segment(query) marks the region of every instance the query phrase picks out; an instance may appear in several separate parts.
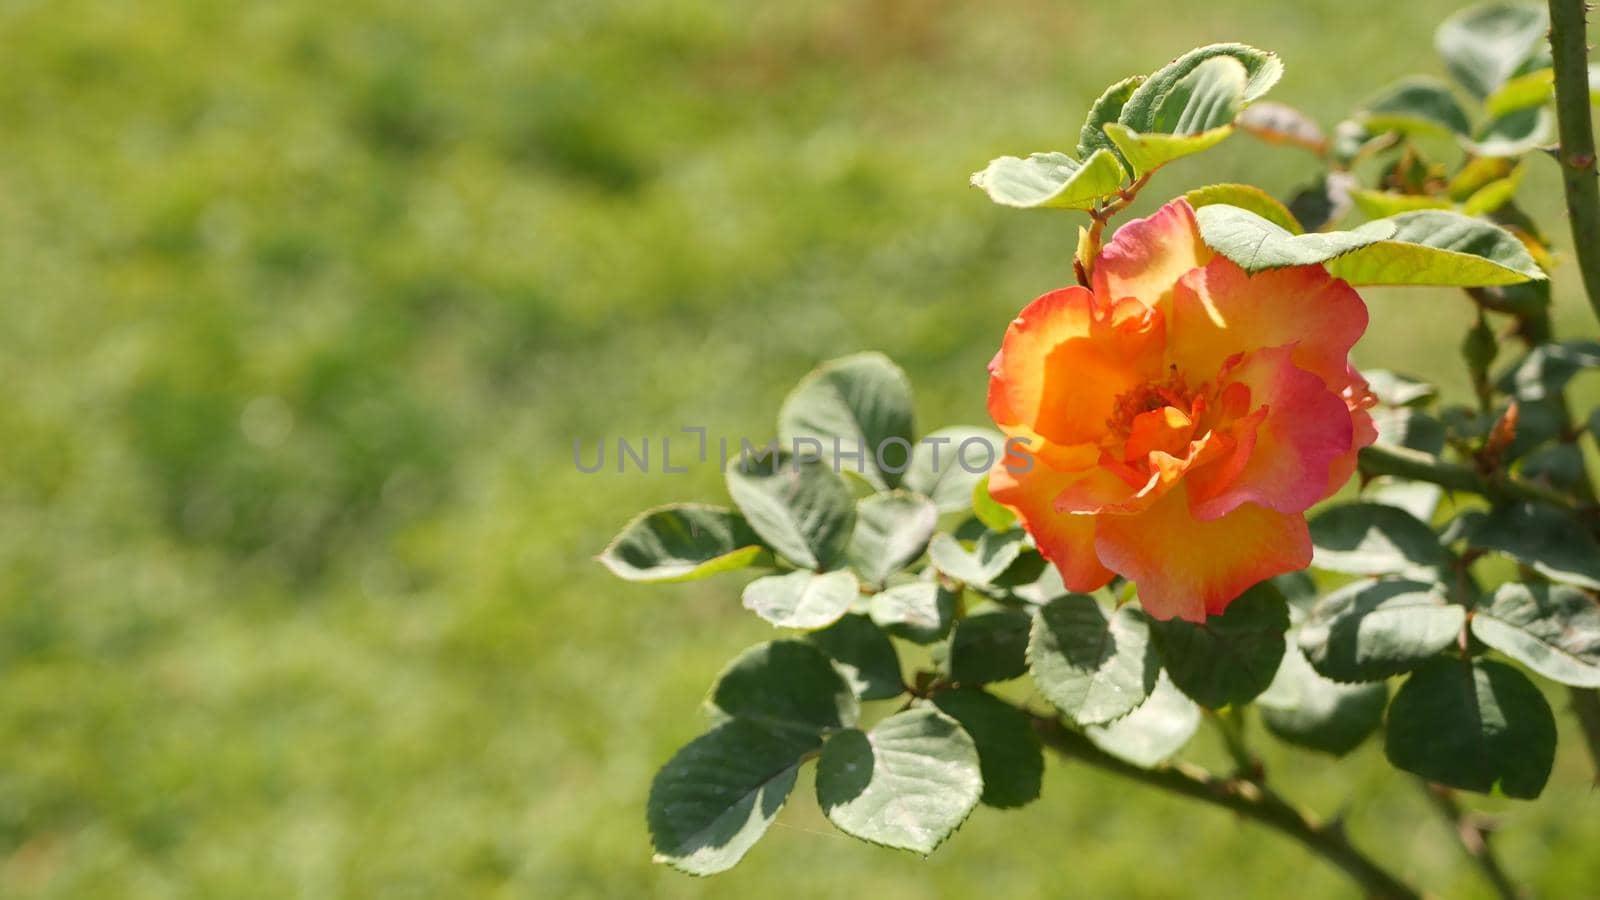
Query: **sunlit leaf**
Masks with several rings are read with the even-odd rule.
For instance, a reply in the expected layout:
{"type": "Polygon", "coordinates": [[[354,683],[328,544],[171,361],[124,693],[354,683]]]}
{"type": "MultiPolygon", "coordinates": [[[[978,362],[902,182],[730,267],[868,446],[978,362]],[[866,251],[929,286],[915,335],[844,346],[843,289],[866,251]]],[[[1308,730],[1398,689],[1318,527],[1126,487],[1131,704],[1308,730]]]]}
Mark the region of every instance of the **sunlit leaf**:
{"type": "Polygon", "coordinates": [[[881,721],[868,732],[851,729],[834,734],[824,745],[816,773],[817,800],[828,819],[841,830],[868,842],[928,854],[959,827],[978,802],[984,787],[976,744],[956,720],[932,707],[919,707],[897,713],[881,721]]]}
{"type": "Polygon", "coordinates": [[[1123,167],[1110,149],[1095,151],[1080,162],[1061,152],[1034,153],[1025,159],[1007,156],[994,159],[988,167],[972,176],[971,183],[986,192],[994,203],[1020,208],[1042,208],[1091,209],[1118,191],[1124,177],[1123,167]]]}
{"type": "Polygon", "coordinates": [[[739,514],[729,509],[697,504],[673,504],[644,512],[629,523],[597,559],[614,574],[629,581],[646,582],[687,581],[751,565],[763,556],[765,548],[760,539],[739,514]]]}

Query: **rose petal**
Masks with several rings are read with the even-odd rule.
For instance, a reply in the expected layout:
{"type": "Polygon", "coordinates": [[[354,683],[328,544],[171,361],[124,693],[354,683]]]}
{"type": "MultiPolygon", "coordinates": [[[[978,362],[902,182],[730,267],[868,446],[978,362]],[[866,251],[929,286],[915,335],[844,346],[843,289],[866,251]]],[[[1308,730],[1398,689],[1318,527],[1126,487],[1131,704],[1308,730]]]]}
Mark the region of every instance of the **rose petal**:
{"type": "Polygon", "coordinates": [[[1218,371],[1232,356],[1261,348],[1294,344],[1294,364],[1319,376],[1337,394],[1349,382],[1348,352],[1367,327],[1368,313],[1361,297],[1342,280],[1331,277],[1319,266],[1290,267],[1249,275],[1228,259],[1219,257],[1183,277],[1173,293],[1170,332],[1167,344],[1169,362],[1192,377],[1202,378],[1218,371]]]}
{"type": "Polygon", "coordinates": [[[1147,306],[1167,312],[1174,285],[1190,270],[1206,265],[1214,256],[1213,251],[1202,241],[1192,207],[1181,198],[1169,203],[1147,218],[1131,220],[1120,227],[1100,252],[1093,266],[1093,282],[1097,296],[1109,300],[1135,298],[1147,306]]]}
{"type": "Polygon", "coordinates": [[[1304,516],[1277,512],[1249,503],[1216,520],[1199,522],[1190,515],[1186,487],[1180,486],[1138,515],[1097,517],[1095,551],[1105,566],[1137,583],[1141,605],[1152,617],[1165,620],[1176,617],[1196,622],[1223,611],[1230,602],[1254,584],[1270,577],[1304,568],[1310,563],[1312,548],[1304,516]]]}
{"type": "Polygon", "coordinates": [[[1095,516],[1057,513],[1052,506],[1052,499],[1076,475],[1056,471],[1035,459],[1028,471],[1013,471],[1000,464],[990,471],[989,489],[992,497],[1015,511],[1035,541],[1041,554],[1059,569],[1064,585],[1071,591],[1090,591],[1104,586],[1114,574],[1100,562],[1095,551],[1095,516]]]}
{"type": "Polygon", "coordinates": [[[1346,402],[1327,388],[1321,378],[1294,365],[1292,346],[1256,350],[1225,371],[1224,380],[1249,387],[1252,404],[1267,411],[1248,439],[1240,435],[1240,450],[1248,455],[1240,466],[1236,454],[1230,465],[1194,472],[1191,496],[1192,515],[1201,520],[1213,520],[1249,501],[1285,513],[1300,513],[1328,495],[1330,464],[1351,451],[1354,430],[1346,402]]]}

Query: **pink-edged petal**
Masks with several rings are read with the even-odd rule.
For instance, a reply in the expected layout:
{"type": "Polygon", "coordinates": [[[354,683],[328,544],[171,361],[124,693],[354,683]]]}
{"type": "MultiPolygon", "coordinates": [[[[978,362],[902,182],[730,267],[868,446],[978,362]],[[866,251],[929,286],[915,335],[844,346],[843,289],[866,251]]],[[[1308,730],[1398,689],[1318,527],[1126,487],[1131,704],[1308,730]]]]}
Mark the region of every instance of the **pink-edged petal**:
{"type": "Polygon", "coordinates": [[[1012,471],[1001,465],[991,470],[989,485],[991,496],[1017,513],[1044,557],[1058,568],[1065,586],[1072,591],[1090,591],[1104,586],[1114,574],[1101,563],[1095,552],[1095,516],[1059,513],[1054,510],[1052,500],[1076,474],[1055,471],[1037,460],[1028,471],[1012,471]]]}
{"type": "Polygon", "coordinates": [[[1166,311],[1172,290],[1179,279],[1192,269],[1206,265],[1215,255],[1201,239],[1193,209],[1187,201],[1181,198],[1169,203],[1147,218],[1131,220],[1120,227],[1102,249],[1093,266],[1093,281],[1096,294],[1107,300],[1137,299],[1149,307],[1166,311]]]}
{"type": "Polygon", "coordinates": [[[1238,467],[1234,473],[1198,473],[1190,498],[1192,515],[1199,520],[1215,520],[1250,502],[1284,513],[1299,513],[1327,496],[1331,464],[1351,450],[1354,433],[1345,400],[1328,389],[1321,378],[1294,365],[1292,347],[1265,348],[1248,354],[1223,374],[1228,383],[1248,386],[1252,405],[1266,410],[1249,439],[1248,457],[1239,466],[1236,455],[1229,463],[1238,467]]]}
{"type": "Polygon", "coordinates": [[[1173,294],[1168,360],[1193,378],[1211,377],[1233,356],[1260,348],[1294,344],[1294,364],[1317,375],[1336,393],[1346,385],[1349,374],[1348,352],[1367,327],[1368,315],[1364,302],[1348,284],[1327,274],[1320,266],[1303,266],[1272,270],[1251,275],[1226,258],[1217,257],[1200,269],[1185,275],[1173,294]]]}
{"type": "Polygon", "coordinates": [[[1191,517],[1186,489],[1180,486],[1139,515],[1097,517],[1095,548],[1102,563],[1136,583],[1142,607],[1155,619],[1179,618],[1198,623],[1222,611],[1242,592],[1264,579],[1304,568],[1310,563],[1312,547],[1303,515],[1281,513],[1249,503],[1218,519],[1202,522],[1191,517]]]}

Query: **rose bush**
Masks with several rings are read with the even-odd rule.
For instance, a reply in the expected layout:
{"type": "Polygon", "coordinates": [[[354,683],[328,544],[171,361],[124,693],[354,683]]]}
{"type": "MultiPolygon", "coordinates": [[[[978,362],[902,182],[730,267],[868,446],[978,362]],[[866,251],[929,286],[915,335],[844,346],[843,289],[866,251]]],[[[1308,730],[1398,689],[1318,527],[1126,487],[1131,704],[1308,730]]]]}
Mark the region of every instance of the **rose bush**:
{"type": "Polygon", "coordinates": [[[1190,203],[1180,198],[1150,217],[1123,225],[1093,264],[1093,290],[1075,285],[1037,297],[1012,323],[990,367],[988,411],[1006,435],[1026,442],[1028,461],[1009,456],[990,476],[991,496],[1015,511],[1070,590],[1092,592],[1119,574],[1137,583],[1141,604],[1151,616],[1202,622],[1261,579],[1307,567],[1313,551],[1303,512],[1338,489],[1355,470],[1356,452],[1377,437],[1367,410],[1375,401],[1347,355],[1366,327],[1367,311],[1357,292],[1318,265],[1296,266],[1251,275],[1204,244],[1190,203]]]}

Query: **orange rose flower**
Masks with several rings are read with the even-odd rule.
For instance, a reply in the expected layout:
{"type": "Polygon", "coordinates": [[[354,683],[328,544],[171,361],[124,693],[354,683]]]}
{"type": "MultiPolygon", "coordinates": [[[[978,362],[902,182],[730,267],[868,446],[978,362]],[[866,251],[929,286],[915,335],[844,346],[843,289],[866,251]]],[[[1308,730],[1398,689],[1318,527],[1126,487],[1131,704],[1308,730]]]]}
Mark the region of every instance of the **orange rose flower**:
{"type": "Polygon", "coordinates": [[[1203,621],[1260,580],[1308,566],[1312,550],[1303,511],[1337,490],[1354,471],[1356,451],[1375,440],[1367,384],[1348,362],[1348,352],[1367,327],[1367,308],[1354,290],[1316,265],[1249,274],[1202,243],[1192,207],[1180,198],[1150,217],[1125,224],[1093,263],[1093,291],[1076,285],[1039,296],[1012,322],[990,367],[989,412],[1007,436],[1027,440],[1027,457],[1009,456],[990,474],[991,495],[1016,513],[1070,590],[1093,591],[1119,573],[1137,584],[1142,605],[1155,618],[1203,621]]]}

